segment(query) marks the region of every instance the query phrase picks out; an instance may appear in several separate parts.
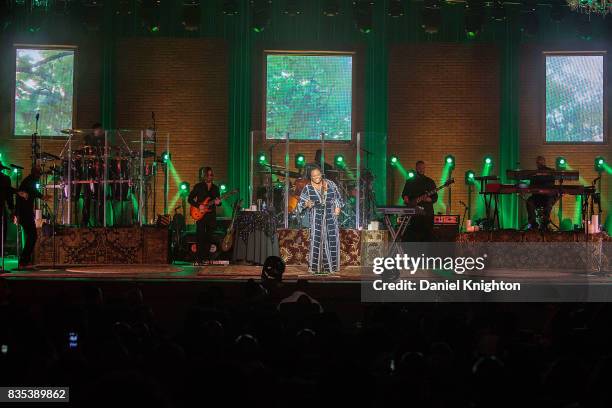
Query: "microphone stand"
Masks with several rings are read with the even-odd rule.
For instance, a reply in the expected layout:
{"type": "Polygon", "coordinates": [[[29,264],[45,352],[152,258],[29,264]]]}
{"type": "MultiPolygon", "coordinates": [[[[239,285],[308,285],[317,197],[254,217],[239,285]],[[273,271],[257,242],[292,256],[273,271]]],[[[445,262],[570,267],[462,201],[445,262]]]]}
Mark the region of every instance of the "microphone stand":
{"type": "Polygon", "coordinates": [[[39,122],[40,114],[41,113],[37,112],[35,118],[35,131],[31,136],[31,153],[32,167],[34,167],[38,158],[39,154],[38,149],[39,151],[38,138],[38,126],[39,122]]]}
{"type": "MultiPolygon", "coordinates": [[[[155,114],[152,110],[151,114],[153,126],[153,141],[154,157],[157,161],[157,142],[156,125],[155,114]]],[[[156,188],[157,172],[154,168],[155,173],[153,176],[153,212],[155,218],[156,216],[156,188]]],[[[145,160],[142,156],[140,160],[145,160]]],[[[156,168],[156,163],[154,163],[156,168]]]]}

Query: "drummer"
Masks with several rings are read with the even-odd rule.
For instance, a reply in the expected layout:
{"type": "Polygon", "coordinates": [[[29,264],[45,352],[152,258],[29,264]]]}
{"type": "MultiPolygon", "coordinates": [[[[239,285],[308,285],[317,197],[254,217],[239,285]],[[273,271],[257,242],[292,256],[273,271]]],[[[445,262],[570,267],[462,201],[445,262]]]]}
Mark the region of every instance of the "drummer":
{"type": "Polygon", "coordinates": [[[94,147],[100,149],[105,146],[105,133],[103,128],[100,123],[94,123],[92,126],[92,133],[86,135],[84,141],[86,146],[94,147]]]}
{"type": "MultiPolygon", "coordinates": [[[[99,181],[102,177],[102,166],[101,157],[96,158],[90,158],[87,162],[83,161],[84,169],[81,179],[93,182],[83,185],[83,204],[81,221],[81,225],[85,227],[90,226],[98,226],[103,225],[104,213],[104,190],[103,185],[99,181]]],[[[84,150],[92,149],[91,153],[96,156],[101,156],[105,145],[105,131],[100,123],[94,123],[92,126],[92,133],[85,136],[84,141],[85,143],[84,150]]],[[[79,192],[80,187],[77,190],[77,200],[79,192]]]]}

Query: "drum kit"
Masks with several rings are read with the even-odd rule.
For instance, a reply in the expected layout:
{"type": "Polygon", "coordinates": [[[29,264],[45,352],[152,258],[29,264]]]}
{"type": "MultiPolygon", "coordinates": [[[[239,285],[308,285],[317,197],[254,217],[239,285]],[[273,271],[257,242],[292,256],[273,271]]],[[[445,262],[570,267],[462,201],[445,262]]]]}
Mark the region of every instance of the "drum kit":
{"type": "MultiPolygon", "coordinates": [[[[306,212],[299,213],[297,209],[300,195],[303,189],[310,181],[306,176],[306,170],[302,173],[286,169],[282,166],[272,164],[262,163],[257,171],[262,178],[261,186],[256,191],[256,198],[266,203],[268,209],[274,211],[280,226],[282,226],[286,208],[288,216],[288,228],[299,228],[308,227],[308,221],[305,216],[306,212]],[[284,194],[287,188],[289,194],[284,194]]],[[[374,215],[375,205],[373,190],[374,177],[368,169],[362,169],[359,179],[355,176],[357,169],[351,168],[326,170],[325,178],[332,180],[338,187],[343,197],[345,204],[339,217],[339,224],[341,228],[356,228],[357,211],[359,211],[361,225],[366,225],[374,215]]]]}
{"type": "MultiPolygon", "coordinates": [[[[157,155],[152,150],[129,147],[141,144],[141,140],[135,140],[128,143],[123,140],[119,143],[111,145],[104,143],[104,137],[100,140],[85,136],[86,131],[78,129],[63,129],[62,133],[68,135],[68,140],[61,153],[57,155],[43,151],[38,154],[38,161],[41,167],[43,176],[41,183],[45,189],[54,188],[54,206],[60,221],[66,224],[71,224],[74,220],[74,211],[67,210],[75,203],[75,207],[81,193],[88,189],[93,199],[104,199],[122,203],[130,200],[132,194],[137,193],[139,188],[147,189],[155,172],[156,167],[151,160],[144,161],[157,155]],[[143,174],[141,186],[141,171],[143,174]]],[[[145,148],[153,142],[144,140],[145,148]]]]}

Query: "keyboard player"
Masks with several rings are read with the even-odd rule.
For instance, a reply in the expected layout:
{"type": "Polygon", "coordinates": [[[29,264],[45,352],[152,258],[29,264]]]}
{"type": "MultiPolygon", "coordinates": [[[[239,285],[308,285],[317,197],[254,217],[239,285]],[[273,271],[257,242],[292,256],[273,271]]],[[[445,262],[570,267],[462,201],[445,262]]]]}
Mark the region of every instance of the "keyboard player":
{"type": "MultiPolygon", "coordinates": [[[[526,205],[528,216],[528,229],[533,229],[538,227],[542,230],[548,229],[548,225],[550,222],[550,214],[554,205],[558,198],[558,195],[542,194],[532,194],[526,201],[526,205]],[[542,208],[541,219],[541,224],[538,226],[536,214],[536,209],[542,208]]],[[[549,188],[553,188],[555,185],[555,180],[553,175],[536,175],[530,178],[530,187],[549,188]]],[[[542,156],[538,156],[536,159],[536,167],[538,171],[546,172],[548,171],[553,172],[552,168],[546,166],[546,159],[542,156]]]]}

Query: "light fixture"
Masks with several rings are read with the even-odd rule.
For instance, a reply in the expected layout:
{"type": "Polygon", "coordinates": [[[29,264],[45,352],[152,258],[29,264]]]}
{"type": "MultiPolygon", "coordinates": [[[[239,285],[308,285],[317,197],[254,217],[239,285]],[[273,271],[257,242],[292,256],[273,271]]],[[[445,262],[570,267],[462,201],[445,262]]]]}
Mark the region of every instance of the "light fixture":
{"type": "Polygon", "coordinates": [[[390,0],[389,5],[388,11],[388,15],[393,18],[398,18],[404,16],[404,7],[401,0],[390,0]]]}
{"type": "Polygon", "coordinates": [[[390,165],[393,166],[397,165],[399,162],[399,158],[398,160],[397,156],[390,156],[389,161],[390,165]]]}
{"type": "Polygon", "coordinates": [[[369,0],[353,0],[353,11],[354,15],[355,23],[359,31],[365,34],[371,32],[373,25],[373,2],[369,0]]]}
{"type": "Polygon", "coordinates": [[[469,170],[465,172],[464,180],[465,178],[465,183],[469,185],[475,183],[475,178],[476,176],[474,171],[473,170],[469,170]]]}
{"type": "Polygon", "coordinates": [[[567,160],[563,157],[561,156],[556,158],[556,167],[558,170],[562,170],[566,168],[567,166],[567,160]]]}
{"type": "Polygon", "coordinates": [[[250,0],[252,15],[251,21],[251,26],[254,31],[259,33],[264,31],[270,23],[271,19],[271,0],[250,0]]]}
{"type": "Polygon", "coordinates": [[[303,168],[305,165],[305,158],[304,154],[300,153],[297,153],[294,158],[294,160],[296,168],[303,168]]]}
{"type": "Polygon", "coordinates": [[[421,26],[427,34],[436,34],[439,30],[442,20],[440,5],[440,0],[425,0],[424,3],[423,8],[421,11],[421,26]]]}
{"type": "Polygon", "coordinates": [[[182,24],[186,31],[193,32],[198,31],[200,27],[201,13],[200,0],[188,0],[183,3],[183,7],[182,11],[183,15],[182,24]]]}
{"type": "Polygon", "coordinates": [[[323,15],[327,17],[335,17],[339,15],[340,13],[340,7],[338,1],[339,0],[326,0],[322,11],[323,15]]]}
{"type": "Polygon", "coordinates": [[[455,165],[455,157],[452,155],[450,154],[445,157],[445,166],[449,167],[450,169],[454,169],[455,165]]]}

